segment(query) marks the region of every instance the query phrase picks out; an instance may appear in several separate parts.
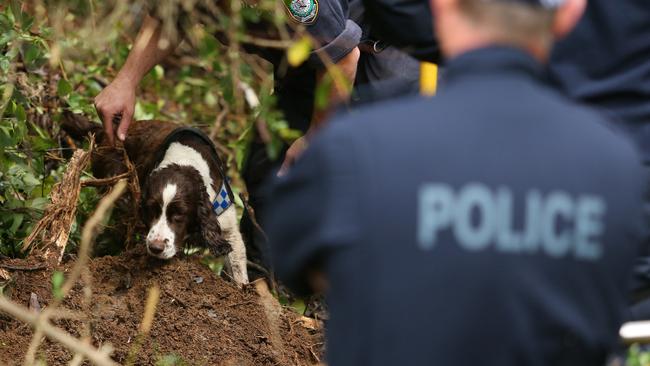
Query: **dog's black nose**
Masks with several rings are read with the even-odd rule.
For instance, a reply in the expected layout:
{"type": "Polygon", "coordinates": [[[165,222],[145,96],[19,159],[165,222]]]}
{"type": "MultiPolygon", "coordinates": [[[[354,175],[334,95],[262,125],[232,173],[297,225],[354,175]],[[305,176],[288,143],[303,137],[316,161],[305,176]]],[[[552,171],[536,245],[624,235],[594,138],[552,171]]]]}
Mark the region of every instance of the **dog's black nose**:
{"type": "Polygon", "coordinates": [[[155,255],[161,254],[164,250],[165,246],[165,241],[160,240],[156,240],[154,241],[153,241],[148,244],[148,248],[151,253],[155,255]]]}

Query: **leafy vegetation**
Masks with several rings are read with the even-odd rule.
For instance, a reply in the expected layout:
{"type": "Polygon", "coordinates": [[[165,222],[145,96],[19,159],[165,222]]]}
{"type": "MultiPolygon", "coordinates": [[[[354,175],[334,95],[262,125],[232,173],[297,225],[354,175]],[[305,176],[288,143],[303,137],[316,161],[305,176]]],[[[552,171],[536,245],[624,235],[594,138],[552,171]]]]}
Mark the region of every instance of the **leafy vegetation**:
{"type": "Polygon", "coordinates": [[[646,366],[650,365],[650,352],[648,352],[647,348],[643,348],[637,344],[633,344],[628,350],[626,362],[626,366],[646,366]]]}
{"type": "MultiPolygon", "coordinates": [[[[79,147],[59,129],[59,125],[64,111],[82,114],[99,123],[93,104],[93,98],[110,82],[125,60],[144,14],[146,2],[76,0],[68,1],[14,1],[0,7],[0,255],[18,257],[26,255],[21,249],[22,241],[31,231],[46,207],[51,189],[60,179],[73,149],[79,147]]],[[[186,31],[191,42],[183,42],[167,63],[155,67],[142,82],[135,111],[135,119],[164,119],[197,126],[211,133],[227,156],[236,190],[243,186],[235,173],[245,162],[248,146],[259,120],[272,138],[267,143],[268,152],[276,158],[284,141],[298,138],[297,132],[289,130],[281,115],[274,107],[272,72],[269,65],[258,59],[218,42],[214,34],[227,28],[231,39],[242,40],[245,34],[242,20],[224,16],[219,23],[196,24],[186,31]],[[238,83],[242,83],[254,91],[259,100],[259,107],[247,107],[238,83]]],[[[98,200],[97,192],[91,188],[84,188],[81,193],[77,217],[68,246],[73,251],[79,239],[79,229],[98,200]]],[[[263,0],[256,9],[243,9],[240,18],[256,21],[267,17],[277,24],[284,23],[282,12],[275,12],[276,2],[263,0]]],[[[309,42],[300,37],[297,46],[292,47],[292,63],[300,63],[304,58],[309,42]]]]}

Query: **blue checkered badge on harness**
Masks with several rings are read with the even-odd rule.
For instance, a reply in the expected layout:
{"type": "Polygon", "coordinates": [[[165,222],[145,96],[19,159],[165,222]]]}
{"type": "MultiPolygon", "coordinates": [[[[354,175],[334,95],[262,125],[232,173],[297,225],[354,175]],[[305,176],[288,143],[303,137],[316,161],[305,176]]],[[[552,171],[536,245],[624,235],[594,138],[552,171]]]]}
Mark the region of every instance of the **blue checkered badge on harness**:
{"type": "Polygon", "coordinates": [[[226,185],[224,181],[221,186],[221,187],[213,203],[213,209],[217,216],[221,215],[225,210],[229,208],[232,204],[228,190],[226,185]]]}

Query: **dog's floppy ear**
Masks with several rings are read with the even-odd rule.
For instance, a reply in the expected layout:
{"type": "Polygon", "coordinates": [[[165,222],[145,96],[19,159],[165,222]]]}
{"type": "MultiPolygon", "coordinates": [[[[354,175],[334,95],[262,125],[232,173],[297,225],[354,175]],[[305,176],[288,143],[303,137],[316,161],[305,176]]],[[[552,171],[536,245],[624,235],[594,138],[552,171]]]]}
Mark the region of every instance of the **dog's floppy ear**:
{"type": "Polygon", "coordinates": [[[202,247],[207,247],[213,256],[222,256],[227,254],[233,250],[229,242],[223,237],[221,228],[219,224],[217,216],[213,209],[206,191],[202,188],[201,192],[202,192],[200,200],[197,205],[197,216],[200,227],[199,232],[200,235],[194,236],[195,244],[202,247]]]}

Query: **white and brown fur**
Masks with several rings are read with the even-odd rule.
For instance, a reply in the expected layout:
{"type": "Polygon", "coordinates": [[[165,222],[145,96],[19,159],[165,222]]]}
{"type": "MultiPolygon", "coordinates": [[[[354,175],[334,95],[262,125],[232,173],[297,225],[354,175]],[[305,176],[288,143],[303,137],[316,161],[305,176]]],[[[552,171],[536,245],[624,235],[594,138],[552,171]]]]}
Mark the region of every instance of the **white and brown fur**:
{"type": "MultiPolygon", "coordinates": [[[[161,161],[157,162],[158,152],[167,136],[179,126],[169,122],[153,121],[139,121],[132,123],[123,146],[129,157],[136,167],[142,191],[140,208],[142,220],[147,227],[146,245],[149,254],[162,259],[171,258],[187,244],[208,248],[215,255],[227,254],[227,267],[238,284],[248,283],[246,250],[240,231],[234,204],[217,217],[212,207],[212,203],[219,192],[222,182],[217,160],[211,146],[198,137],[184,135],[179,141],[171,143],[167,148],[161,161]]],[[[93,173],[98,179],[126,172],[119,150],[110,146],[97,125],[86,125],[82,128],[64,122],[63,128],[68,132],[83,131],[96,133],[99,147],[93,155],[93,173]]]]}

